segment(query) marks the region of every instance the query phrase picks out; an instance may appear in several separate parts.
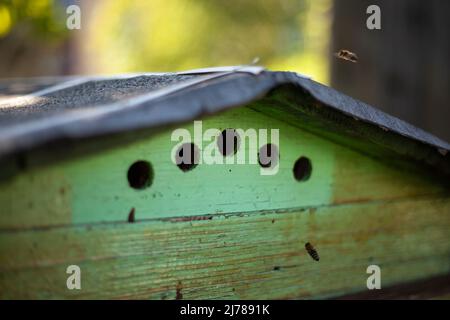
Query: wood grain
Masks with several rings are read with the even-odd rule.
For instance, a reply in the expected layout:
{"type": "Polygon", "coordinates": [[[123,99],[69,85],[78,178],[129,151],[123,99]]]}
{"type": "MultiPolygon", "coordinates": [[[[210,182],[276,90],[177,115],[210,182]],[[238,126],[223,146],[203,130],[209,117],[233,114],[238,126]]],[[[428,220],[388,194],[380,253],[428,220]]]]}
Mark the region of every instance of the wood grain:
{"type": "MultiPolygon", "coordinates": [[[[278,174],[271,176],[261,176],[259,164],[198,165],[193,171],[183,172],[170,160],[171,150],[177,143],[170,140],[171,131],[167,130],[147,139],[91,155],[66,160],[47,167],[30,168],[14,178],[0,184],[0,230],[84,224],[89,223],[126,221],[131,208],[136,208],[136,220],[173,217],[185,217],[201,215],[276,210],[390,199],[448,193],[448,189],[414,164],[408,164],[406,169],[352,150],[347,147],[310,133],[305,130],[247,108],[240,108],[205,120],[203,124],[204,130],[211,128],[227,129],[232,122],[234,127],[244,129],[255,128],[280,129],[280,168],[278,174]],[[150,188],[143,190],[132,189],[127,182],[127,169],[137,160],[150,161],[155,172],[154,183],[150,188]],[[301,183],[295,180],[292,172],[295,161],[302,156],[311,159],[313,170],[309,180],[301,183]]],[[[245,153],[257,152],[257,148],[246,143],[245,153]]],[[[192,124],[186,124],[186,128],[192,131],[192,124]]]]}
{"type": "Polygon", "coordinates": [[[281,212],[260,212],[215,216],[211,219],[186,221],[152,220],[133,223],[113,223],[34,230],[2,232],[0,236],[0,298],[40,298],[175,299],[181,292],[183,299],[212,299],[217,298],[246,299],[319,298],[332,297],[366,290],[367,265],[375,264],[381,266],[383,287],[450,272],[450,199],[427,197],[413,200],[374,201],[370,203],[350,204],[281,212]],[[80,265],[82,272],[82,290],[67,291],[65,268],[71,264],[80,265]],[[304,247],[306,242],[313,244],[321,258],[319,262],[311,259],[304,247]]]}
{"type": "Polygon", "coordinates": [[[441,276],[429,278],[404,284],[401,284],[389,287],[382,290],[367,290],[363,292],[350,295],[346,295],[337,298],[340,300],[413,300],[422,300],[426,299],[443,300],[450,300],[450,274],[446,274],[441,276]]]}

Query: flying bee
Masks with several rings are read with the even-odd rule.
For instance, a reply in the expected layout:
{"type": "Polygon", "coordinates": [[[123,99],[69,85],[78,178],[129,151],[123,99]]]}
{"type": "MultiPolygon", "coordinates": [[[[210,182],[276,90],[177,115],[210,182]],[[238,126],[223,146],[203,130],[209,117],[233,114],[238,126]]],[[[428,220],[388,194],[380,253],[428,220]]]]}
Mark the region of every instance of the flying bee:
{"type": "Polygon", "coordinates": [[[309,242],[305,244],[305,248],[308,253],[315,261],[319,261],[319,255],[315,248],[309,243],[309,242]]]}
{"type": "Polygon", "coordinates": [[[343,49],[334,54],[337,58],[356,63],[358,62],[358,58],[356,54],[348,50],[343,50],[343,49]]]}

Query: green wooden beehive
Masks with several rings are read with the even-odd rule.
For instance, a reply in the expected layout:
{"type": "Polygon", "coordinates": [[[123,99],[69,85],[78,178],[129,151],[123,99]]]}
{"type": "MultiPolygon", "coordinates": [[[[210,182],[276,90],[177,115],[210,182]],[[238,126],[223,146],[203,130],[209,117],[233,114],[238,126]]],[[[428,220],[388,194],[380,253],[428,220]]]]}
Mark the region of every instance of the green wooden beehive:
{"type": "Polygon", "coordinates": [[[449,144],[400,120],[295,73],[269,72],[256,67],[193,71],[175,74],[146,74],[115,78],[81,78],[69,79],[26,96],[0,102],[0,298],[123,299],[276,299],[335,297],[367,291],[368,265],[380,266],[382,288],[448,274],[450,270],[450,243],[449,144]],[[195,156],[204,156],[208,146],[225,164],[174,164],[181,142],[172,138],[178,128],[190,134],[195,156]],[[68,290],[66,270],[71,265],[79,266],[81,273],[81,289],[68,290]],[[238,130],[259,132],[278,130],[279,138],[256,143],[238,130]],[[237,139],[236,150],[224,155],[220,147],[221,133],[231,131],[237,139]],[[262,150],[269,142],[276,155],[277,171],[260,163],[262,150]],[[241,152],[248,156],[244,163],[229,161],[241,152]],[[314,259],[305,247],[309,242],[321,259],[314,259]],[[205,138],[208,129],[217,133],[205,138]],[[251,154],[258,160],[250,164],[251,154]]]}

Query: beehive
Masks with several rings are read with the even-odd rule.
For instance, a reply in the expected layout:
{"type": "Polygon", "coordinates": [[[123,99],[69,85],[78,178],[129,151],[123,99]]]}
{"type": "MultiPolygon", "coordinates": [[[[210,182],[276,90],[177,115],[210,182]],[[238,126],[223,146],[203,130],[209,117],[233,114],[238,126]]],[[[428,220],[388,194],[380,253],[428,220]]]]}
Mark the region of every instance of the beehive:
{"type": "MultiPolygon", "coordinates": [[[[250,299],[327,298],[367,291],[367,267],[375,264],[382,269],[382,288],[448,274],[450,270],[450,200],[448,178],[450,171],[449,144],[400,120],[295,73],[270,72],[251,67],[245,68],[194,71],[175,74],[145,74],[111,78],[72,78],[23,97],[1,101],[0,107],[0,157],[1,161],[0,200],[0,298],[123,299],[250,299]],[[175,129],[185,128],[195,137],[194,120],[201,121],[203,132],[208,129],[278,130],[279,169],[276,174],[261,174],[261,163],[211,165],[201,164],[182,169],[171,161],[175,144],[171,137],[175,129]],[[68,290],[66,268],[75,264],[81,268],[81,290],[68,290]],[[304,247],[309,242],[320,259],[313,258],[304,247]]],[[[217,136],[208,141],[192,141],[200,152],[221,137],[217,136]]],[[[261,147],[242,142],[243,152],[259,153],[261,147]]]]}

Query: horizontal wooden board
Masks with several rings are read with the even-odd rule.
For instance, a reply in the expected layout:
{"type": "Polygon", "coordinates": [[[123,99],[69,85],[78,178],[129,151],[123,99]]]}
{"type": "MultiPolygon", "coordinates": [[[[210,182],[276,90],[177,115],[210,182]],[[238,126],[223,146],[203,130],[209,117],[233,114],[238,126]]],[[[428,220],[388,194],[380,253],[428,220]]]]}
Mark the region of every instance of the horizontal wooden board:
{"type": "Polygon", "coordinates": [[[160,219],[129,223],[104,223],[46,229],[0,232],[0,298],[95,298],[190,299],[213,298],[247,299],[324,298],[366,290],[366,268],[372,264],[380,265],[382,272],[382,287],[450,272],[450,199],[426,196],[422,198],[327,206],[303,210],[283,211],[261,211],[250,213],[184,219],[160,219]],[[81,290],[67,290],[65,269],[73,263],[81,267],[81,290]],[[320,261],[314,261],[305,250],[305,242],[313,244],[320,256],[320,261]]]}
{"type": "MultiPolygon", "coordinates": [[[[126,221],[131,208],[136,208],[136,220],[175,217],[186,217],[198,215],[250,212],[265,210],[282,210],[334,204],[394,199],[444,193],[449,190],[418,167],[408,164],[407,169],[370,157],[281,121],[247,108],[240,108],[203,120],[203,130],[210,128],[279,129],[280,169],[276,175],[261,175],[259,164],[199,165],[190,172],[182,172],[171,160],[171,150],[178,143],[171,141],[172,130],[165,131],[146,139],[93,154],[71,158],[69,149],[67,160],[42,167],[31,167],[11,180],[0,182],[0,230],[84,224],[90,223],[126,221]],[[144,190],[135,190],[128,185],[127,170],[137,160],[151,161],[154,172],[154,180],[152,186],[144,190]],[[302,156],[308,157],[312,164],[312,173],[309,181],[299,182],[294,179],[293,170],[294,162],[302,156]]],[[[257,153],[257,148],[247,142],[245,152],[257,153]]],[[[193,123],[183,126],[191,131],[193,139],[193,123]]],[[[203,143],[204,149],[210,143],[216,142],[212,140],[203,143]]]]}
{"type": "Polygon", "coordinates": [[[440,300],[450,300],[450,274],[446,274],[441,276],[429,278],[422,280],[404,284],[397,285],[379,290],[367,290],[363,292],[349,295],[345,295],[337,298],[340,300],[423,300],[427,299],[440,300]]]}

